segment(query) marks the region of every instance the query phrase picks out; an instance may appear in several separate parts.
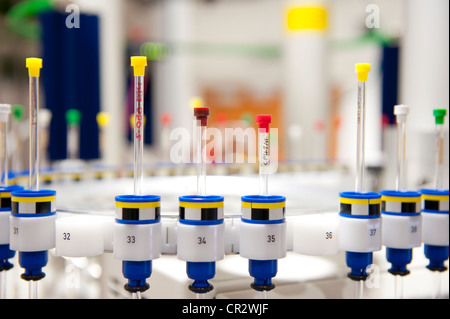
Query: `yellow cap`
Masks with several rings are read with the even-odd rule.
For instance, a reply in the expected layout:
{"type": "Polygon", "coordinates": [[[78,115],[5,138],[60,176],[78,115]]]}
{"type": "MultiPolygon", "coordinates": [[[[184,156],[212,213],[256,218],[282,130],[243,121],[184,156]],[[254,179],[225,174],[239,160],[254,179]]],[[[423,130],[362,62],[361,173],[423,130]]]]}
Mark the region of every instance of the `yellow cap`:
{"type": "Polygon", "coordinates": [[[147,65],[147,57],[145,56],[134,56],[132,57],[131,58],[131,66],[135,67],[134,68],[134,75],[137,76],[144,76],[145,72],[145,68],[147,65]]]}
{"type": "Polygon", "coordinates": [[[26,67],[28,68],[29,72],[29,76],[38,77],[40,76],[40,70],[42,67],[42,59],[38,58],[27,58],[26,61],[26,67]]]}
{"type": "Polygon", "coordinates": [[[364,82],[367,81],[368,75],[368,74],[370,71],[371,65],[367,63],[360,63],[355,65],[355,70],[357,74],[358,72],[358,81],[364,82]]]}
{"type": "Polygon", "coordinates": [[[97,122],[99,127],[102,128],[106,127],[108,125],[109,121],[109,115],[105,112],[99,112],[96,117],[97,122]]]}
{"type": "Polygon", "coordinates": [[[301,6],[299,7],[292,7],[288,8],[287,12],[286,21],[286,26],[289,31],[308,30],[325,30],[327,27],[327,11],[325,7],[319,6],[301,6]]]}
{"type": "Polygon", "coordinates": [[[190,106],[194,109],[195,108],[202,107],[203,105],[203,100],[199,97],[196,97],[192,98],[190,102],[190,106]]]}

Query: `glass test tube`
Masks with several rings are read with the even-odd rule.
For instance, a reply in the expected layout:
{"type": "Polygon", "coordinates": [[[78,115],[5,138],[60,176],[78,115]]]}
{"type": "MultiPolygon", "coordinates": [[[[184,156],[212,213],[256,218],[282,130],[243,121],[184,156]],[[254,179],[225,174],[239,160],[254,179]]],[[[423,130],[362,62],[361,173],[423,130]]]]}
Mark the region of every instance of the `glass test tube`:
{"type": "Polygon", "coordinates": [[[270,153],[269,126],[271,122],[271,115],[256,115],[256,122],[258,125],[258,147],[259,169],[259,184],[260,190],[259,195],[264,196],[268,196],[268,178],[270,162],[270,153]]]}
{"type": "Polygon", "coordinates": [[[356,162],[357,160],[356,169],[356,182],[355,184],[356,192],[365,192],[365,81],[358,81],[358,93],[357,108],[358,106],[357,115],[357,155],[356,162]]]}
{"type": "Polygon", "coordinates": [[[397,154],[397,172],[396,191],[406,191],[405,172],[405,156],[406,150],[405,146],[406,138],[406,128],[405,130],[406,123],[402,122],[398,123],[397,130],[398,145],[397,154]]]}
{"type": "Polygon", "coordinates": [[[30,121],[29,130],[30,134],[29,149],[29,190],[39,190],[39,150],[38,143],[39,139],[38,132],[38,120],[39,98],[39,77],[30,75],[29,78],[29,113],[30,121]]]}
{"type": "Polygon", "coordinates": [[[259,167],[260,195],[264,196],[268,196],[268,168],[270,164],[269,149],[269,133],[264,129],[259,129],[259,167]]]}
{"type": "Polygon", "coordinates": [[[0,104],[0,161],[0,170],[2,178],[2,186],[8,186],[8,169],[7,165],[8,161],[7,150],[7,122],[8,116],[10,112],[10,105],[6,104],[0,104]]]}
{"type": "Polygon", "coordinates": [[[197,193],[202,196],[206,196],[206,125],[202,125],[202,121],[198,119],[197,122],[197,139],[198,137],[197,146],[197,193]]]}
{"type": "Polygon", "coordinates": [[[143,117],[144,104],[143,95],[144,75],[135,75],[135,84],[134,82],[135,89],[134,112],[134,177],[134,195],[142,195],[143,177],[143,150],[144,146],[143,141],[143,117]]]}
{"type": "Polygon", "coordinates": [[[444,166],[443,168],[444,162],[444,125],[442,124],[436,124],[436,160],[435,177],[434,175],[435,183],[435,188],[438,190],[443,190],[444,188],[444,166]]]}

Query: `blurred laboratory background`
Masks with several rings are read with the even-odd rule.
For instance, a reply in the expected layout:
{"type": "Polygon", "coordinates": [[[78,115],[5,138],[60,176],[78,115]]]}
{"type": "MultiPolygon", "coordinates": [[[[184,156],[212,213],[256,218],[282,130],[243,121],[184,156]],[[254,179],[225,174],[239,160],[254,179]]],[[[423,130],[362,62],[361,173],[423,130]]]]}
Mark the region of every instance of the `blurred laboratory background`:
{"type": "MultiPolygon", "coordinates": [[[[299,254],[294,251],[295,220],[305,215],[324,214],[339,215],[339,192],[353,190],[356,171],[357,89],[356,63],[371,63],[371,71],[367,80],[365,157],[367,190],[376,192],[396,187],[397,129],[393,106],[401,104],[411,106],[407,124],[406,171],[406,188],[414,190],[434,187],[436,153],[434,109],[449,109],[449,2],[444,0],[161,0],[0,0],[0,103],[11,104],[8,138],[8,168],[16,184],[26,185],[28,176],[29,108],[27,57],[43,58],[40,82],[39,139],[41,179],[46,188],[57,190],[56,204],[58,216],[79,215],[104,219],[104,253],[94,256],[70,257],[51,251],[45,277],[39,285],[41,298],[131,298],[125,289],[120,260],[113,258],[111,238],[116,195],[133,192],[133,135],[134,79],[129,56],[147,56],[144,90],[144,193],[161,195],[161,215],[164,221],[162,256],[154,261],[149,290],[142,294],[144,298],[196,298],[190,289],[185,263],[176,257],[176,226],[178,214],[178,196],[196,193],[196,163],[176,163],[170,155],[171,149],[180,140],[172,132],[179,127],[191,133],[195,125],[192,102],[195,98],[210,109],[208,127],[216,128],[225,135],[225,128],[257,128],[256,114],[272,114],[271,128],[277,128],[278,172],[269,177],[269,193],[286,196],[287,236],[288,256],[280,260],[272,298],[353,298],[353,287],[347,276],[344,252],[333,254],[299,254]],[[295,8],[314,8],[309,19],[296,21],[295,8]]],[[[233,225],[240,215],[241,196],[259,192],[257,154],[249,154],[251,139],[241,149],[233,139],[231,148],[208,153],[207,180],[208,193],[224,196],[226,221],[225,258],[217,263],[217,271],[209,298],[254,298],[246,259],[239,256],[237,231],[233,225]],[[224,163],[226,150],[237,158],[239,150],[246,154],[244,163],[224,163]]],[[[432,298],[435,294],[435,280],[440,281],[441,295],[448,299],[448,271],[436,280],[428,269],[422,247],[416,247],[410,275],[405,277],[405,298],[432,298]]],[[[380,266],[380,286],[366,291],[366,298],[395,298],[395,289],[383,249],[374,253],[374,263],[380,266]]],[[[7,272],[7,298],[27,298],[27,288],[17,261],[13,261],[14,268],[7,272]]],[[[445,124],[443,179],[445,190],[449,185],[448,156],[448,120],[445,124]]]]}

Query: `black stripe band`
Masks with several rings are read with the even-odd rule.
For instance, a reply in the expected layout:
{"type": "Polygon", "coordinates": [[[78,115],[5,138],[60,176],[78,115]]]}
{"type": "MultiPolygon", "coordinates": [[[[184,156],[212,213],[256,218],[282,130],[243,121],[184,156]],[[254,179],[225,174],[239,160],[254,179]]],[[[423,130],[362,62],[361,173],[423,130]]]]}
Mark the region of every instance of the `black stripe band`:
{"type": "Polygon", "coordinates": [[[270,220],[269,215],[269,209],[264,209],[252,208],[251,211],[251,220],[270,220]]]}
{"type": "MultiPolygon", "coordinates": [[[[200,215],[200,220],[218,220],[219,218],[219,209],[217,208],[197,208],[201,210],[200,215]]],[[[185,209],[185,207],[181,207],[180,205],[179,210],[179,218],[182,219],[192,219],[190,218],[186,218],[185,209]]]]}
{"type": "MultiPolygon", "coordinates": [[[[382,205],[378,204],[369,204],[368,207],[368,215],[370,216],[374,216],[381,215],[382,205]]],[[[340,203],[340,213],[343,214],[352,215],[356,215],[354,214],[352,214],[352,204],[342,203],[340,203]]],[[[361,215],[361,214],[355,214],[357,215],[361,215]]],[[[364,215],[362,215],[362,216],[366,216],[364,215]]]]}
{"type": "Polygon", "coordinates": [[[417,211],[416,203],[410,203],[402,202],[401,207],[401,212],[404,213],[416,213],[417,211]]]}
{"type": "MultiPolygon", "coordinates": [[[[34,214],[46,214],[51,213],[51,203],[53,202],[36,202],[34,203],[35,205],[34,214]]],[[[24,213],[19,211],[19,207],[20,203],[18,202],[12,201],[11,204],[11,213],[16,214],[22,214],[24,213]]],[[[29,214],[31,213],[26,213],[29,214]]]]}
{"type": "Polygon", "coordinates": [[[0,198],[0,208],[10,208],[11,206],[11,197],[4,197],[0,198]]]}
{"type": "Polygon", "coordinates": [[[424,200],[424,209],[433,210],[439,211],[440,210],[440,206],[439,201],[433,200],[424,200]]]}
{"type": "MultiPolygon", "coordinates": [[[[141,220],[140,217],[139,208],[121,208],[122,212],[122,220],[136,221],[141,220]]],[[[155,210],[155,220],[160,218],[160,206],[158,206],[154,208],[155,210]]]]}

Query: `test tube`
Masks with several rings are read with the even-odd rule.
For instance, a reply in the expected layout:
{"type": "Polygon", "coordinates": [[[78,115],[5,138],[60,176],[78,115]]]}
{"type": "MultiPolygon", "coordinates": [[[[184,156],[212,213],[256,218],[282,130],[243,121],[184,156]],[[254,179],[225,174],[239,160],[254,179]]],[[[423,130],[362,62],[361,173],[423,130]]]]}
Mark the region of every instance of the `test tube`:
{"type": "Polygon", "coordinates": [[[355,298],[362,299],[364,291],[364,281],[368,278],[367,267],[373,262],[373,252],[381,249],[381,234],[380,230],[381,222],[381,195],[374,192],[366,192],[364,182],[365,164],[365,82],[367,81],[370,70],[370,64],[361,63],[355,65],[355,70],[358,75],[357,121],[357,144],[355,192],[344,192],[340,193],[340,223],[339,248],[346,252],[346,264],[351,270],[347,275],[351,280],[355,281],[355,298]]]}
{"type": "Polygon", "coordinates": [[[207,119],[209,115],[209,108],[200,106],[197,105],[194,109],[194,116],[196,117],[197,135],[197,195],[206,196],[206,139],[207,119]]]}
{"type": "Polygon", "coordinates": [[[103,160],[104,159],[105,153],[105,141],[106,135],[105,137],[106,131],[106,127],[108,126],[109,122],[109,116],[107,112],[99,112],[96,117],[96,119],[99,129],[99,134],[100,156],[103,160]]]}
{"type": "Polygon", "coordinates": [[[443,190],[444,188],[444,145],[444,119],[446,115],[446,109],[435,109],[433,112],[435,117],[436,129],[436,158],[435,177],[434,175],[435,183],[435,188],[438,190],[443,190]]]}
{"type": "Polygon", "coordinates": [[[11,263],[7,260],[15,256],[15,252],[9,249],[9,240],[8,236],[4,236],[4,234],[9,234],[9,225],[10,205],[4,204],[8,198],[10,199],[10,192],[15,189],[8,185],[7,148],[7,127],[8,117],[10,113],[11,106],[8,104],[0,104],[0,170],[2,178],[0,189],[0,196],[2,200],[0,204],[0,299],[6,299],[6,271],[13,267],[11,263]]]}
{"type": "Polygon", "coordinates": [[[39,108],[38,89],[38,81],[42,64],[42,60],[37,58],[27,58],[26,63],[29,72],[30,86],[30,145],[29,168],[30,166],[29,183],[30,189],[11,192],[10,241],[10,248],[19,252],[19,265],[26,270],[20,277],[29,282],[29,298],[37,298],[37,281],[45,277],[45,273],[41,269],[47,265],[48,259],[48,250],[55,248],[55,228],[56,210],[55,205],[56,195],[56,191],[39,189],[38,125],[38,112],[39,108]]]}
{"type": "Polygon", "coordinates": [[[28,58],[26,61],[26,66],[29,70],[29,111],[30,123],[29,130],[30,134],[29,153],[29,190],[39,190],[39,168],[38,125],[39,96],[39,82],[40,70],[42,67],[42,59],[36,58],[28,58]]]}
{"type": "Polygon", "coordinates": [[[406,191],[406,178],[405,174],[406,152],[406,124],[407,116],[409,112],[409,106],[405,105],[396,105],[394,108],[394,114],[396,115],[397,129],[397,168],[396,191],[406,191]]]}
{"type": "Polygon", "coordinates": [[[147,65],[147,58],[142,56],[138,56],[134,57],[131,57],[131,64],[134,68],[134,145],[134,195],[142,195],[143,181],[143,152],[144,146],[143,142],[144,128],[144,101],[143,97],[145,68],[147,65]]]}
{"type": "Polygon", "coordinates": [[[269,125],[271,122],[271,115],[256,115],[256,121],[258,125],[258,131],[259,145],[258,149],[259,159],[259,183],[260,190],[259,194],[262,196],[268,196],[268,171],[270,163],[269,140],[269,125]]]}
{"type": "Polygon", "coordinates": [[[356,181],[355,187],[357,192],[365,192],[365,114],[366,112],[365,107],[366,93],[366,89],[365,85],[368,77],[368,73],[370,70],[370,64],[361,63],[356,65],[355,69],[358,74],[358,84],[357,107],[357,148],[356,181]]]}
{"type": "Polygon", "coordinates": [[[67,130],[67,155],[68,159],[74,160],[79,159],[80,137],[80,128],[81,112],[76,109],[70,109],[66,112],[67,130]]]}
{"type": "Polygon", "coordinates": [[[7,125],[8,117],[10,113],[11,107],[9,104],[0,104],[0,158],[0,162],[2,181],[2,186],[8,186],[8,169],[7,165],[8,161],[7,150],[6,146],[7,142],[7,125]]]}

